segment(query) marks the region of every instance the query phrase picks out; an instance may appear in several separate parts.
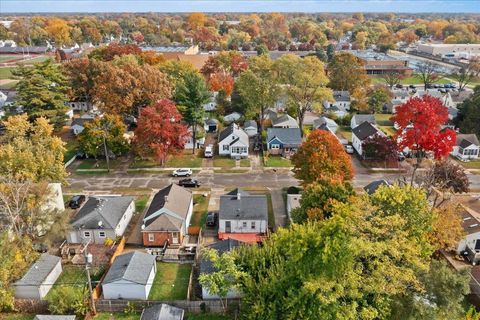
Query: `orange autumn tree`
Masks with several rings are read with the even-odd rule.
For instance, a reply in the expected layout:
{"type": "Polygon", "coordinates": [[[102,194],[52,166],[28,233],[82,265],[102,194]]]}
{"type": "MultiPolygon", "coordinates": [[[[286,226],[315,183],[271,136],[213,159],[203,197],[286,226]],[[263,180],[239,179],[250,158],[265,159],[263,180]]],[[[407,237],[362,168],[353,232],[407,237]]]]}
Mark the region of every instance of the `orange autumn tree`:
{"type": "Polygon", "coordinates": [[[217,92],[222,90],[225,92],[226,96],[231,96],[233,90],[234,84],[234,78],[230,75],[223,72],[219,72],[212,74],[208,80],[209,89],[212,91],[217,91],[217,92]]]}
{"type": "Polygon", "coordinates": [[[297,152],[292,158],[292,162],[294,166],[293,170],[296,178],[302,181],[302,185],[306,185],[317,182],[335,182],[342,183],[351,180],[354,174],[350,156],[345,152],[344,148],[337,138],[329,132],[321,130],[314,130],[302,144],[297,152]]]}
{"type": "Polygon", "coordinates": [[[171,100],[163,99],[150,106],[143,108],[140,112],[135,132],[134,143],[135,149],[138,154],[143,157],[152,156],[163,165],[169,155],[178,154],[183,148],[188,135],[187,127],[181,123],[182,117],[174,103],[171,100]]]}

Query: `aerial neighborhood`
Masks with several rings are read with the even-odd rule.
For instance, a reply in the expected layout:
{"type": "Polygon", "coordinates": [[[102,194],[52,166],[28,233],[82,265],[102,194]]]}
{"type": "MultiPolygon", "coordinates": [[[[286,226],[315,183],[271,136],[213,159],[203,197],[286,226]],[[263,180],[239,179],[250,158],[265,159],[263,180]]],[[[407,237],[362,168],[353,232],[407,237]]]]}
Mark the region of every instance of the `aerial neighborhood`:
{"type": "Polygon", "coordinates": [[[287,319],[480,319],[480,18],[479,14],[351,13],[121,13],[22,14],[0,12],[0,312],[0,319],[76,320],[83,319],[162,320],[287,319]]]}

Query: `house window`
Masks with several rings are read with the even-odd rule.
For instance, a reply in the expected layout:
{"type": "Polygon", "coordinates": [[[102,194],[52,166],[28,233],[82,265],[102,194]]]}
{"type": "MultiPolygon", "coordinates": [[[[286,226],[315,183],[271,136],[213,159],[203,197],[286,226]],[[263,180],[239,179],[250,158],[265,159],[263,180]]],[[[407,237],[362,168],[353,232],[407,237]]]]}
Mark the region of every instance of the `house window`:
{"type": "Polygon", "coordinates": [[[149,242],[153,242],[154,240],[154,234],[152,233],[148,233],[148,240],[149,242]]]}
{"type": "Polygon", "coordinates": [[[224,151],[228,151],[229,149],[229,145],[223,145],[223,149],[224,151]]]}
{"type": "Polygon", "coordinates": [[[101,238],[105,238],[106,237],[106,233],[104,231],[100,231],[99,233],[99,237],[101,238]]]}
{"type": "Polygon", "coordinates": [[[89,238],[91,235],[89,231],[84,231],[83,234],[85,238],[89,238]]]}
{"type": "Polygon", "coordinates": [[[272,144],[271,147],[271,149],[280,149],[280,145],[278,144],[272,144]]]}
{"type": "Polygon", "coordinates": [[[243,222],[242,226],[243,224],[243,228],[247,228],[247,222],[243,222]]]}
{"type": "Polygon", "coordinates": [[[251,224],[251,229],[255,229],[256,228],[255,223],[255,221],[252,221],[251,224]]]}

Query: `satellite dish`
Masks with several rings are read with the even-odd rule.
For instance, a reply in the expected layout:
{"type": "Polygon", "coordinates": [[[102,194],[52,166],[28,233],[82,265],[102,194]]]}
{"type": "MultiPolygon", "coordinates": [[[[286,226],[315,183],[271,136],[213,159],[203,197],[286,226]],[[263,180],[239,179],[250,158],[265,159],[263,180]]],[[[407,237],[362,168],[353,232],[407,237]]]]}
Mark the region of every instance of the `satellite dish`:
{"type": "Polygon", "coordinates": [[[142,223],[141,229],[144,230],[145,229],[145,225],[143,224],[142,223]]]}
{"type": "Polygon", "coordinates": [[[103,221],[98,221],[98,226],[101,227],[102,227],[103,223],[103,221]]]}

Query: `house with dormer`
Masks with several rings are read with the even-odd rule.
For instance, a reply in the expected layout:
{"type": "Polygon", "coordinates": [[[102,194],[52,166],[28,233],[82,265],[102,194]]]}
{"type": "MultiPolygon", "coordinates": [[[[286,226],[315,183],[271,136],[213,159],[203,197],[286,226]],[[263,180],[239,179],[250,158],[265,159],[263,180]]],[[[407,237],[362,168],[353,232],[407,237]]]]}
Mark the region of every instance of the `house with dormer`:
{"type": "Polygon", "coordinates": [[[232,158],[244,158],[248,157],[249,142],[249,138],[247,133],[240,127],[237,124],[233,123],[219,133],[218,145],[219,155],[224,156],[229,156],[232,158]]]}

